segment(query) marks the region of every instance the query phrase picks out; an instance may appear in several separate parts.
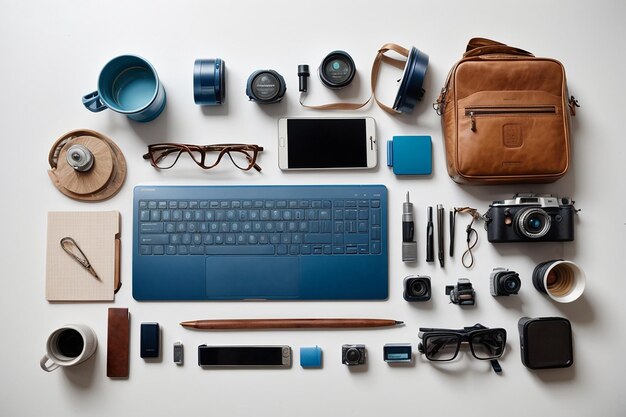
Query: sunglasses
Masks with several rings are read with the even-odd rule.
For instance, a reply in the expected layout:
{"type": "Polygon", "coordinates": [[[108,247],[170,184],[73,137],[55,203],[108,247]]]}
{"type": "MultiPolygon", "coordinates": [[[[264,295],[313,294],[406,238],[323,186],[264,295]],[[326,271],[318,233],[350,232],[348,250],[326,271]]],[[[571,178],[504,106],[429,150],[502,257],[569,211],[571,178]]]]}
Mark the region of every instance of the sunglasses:
{"type": "Polygon", "coordinates": [[[260,173],[261,168],[256,162],[257,157],[259,152],[263,151],[263,147],[251,144],[221,144],[202,146],[185,144],[165,143],[148,145],[148,153],[143,155],[144,159],[150,160],[152,166],[158,169],[168,169],[173,167],[179,159],[182,154],[188,154],[197,165],[204,169],[210,169],[218,165],[222,158],[227,155],[235,166],[243,171],[247,171],[253,168],[260,173]]]}
{"type": "Polygon", "coordinates": [[[490,360],[494,370],[497,374],[502,370],[497,360],[503,355],[506,344],[506,330],[502,328],[488,328],[480,324],[477,324],[473,326],[458,330],[450,329],[428,328],[419,328],[419,337],[423,340],[418,346],[419,352],[425,354],[427,359],[431,361],[450,361],[456,358],[459,352],[462,343],[467,343],[473,356],[480,360],[490,360]]]}

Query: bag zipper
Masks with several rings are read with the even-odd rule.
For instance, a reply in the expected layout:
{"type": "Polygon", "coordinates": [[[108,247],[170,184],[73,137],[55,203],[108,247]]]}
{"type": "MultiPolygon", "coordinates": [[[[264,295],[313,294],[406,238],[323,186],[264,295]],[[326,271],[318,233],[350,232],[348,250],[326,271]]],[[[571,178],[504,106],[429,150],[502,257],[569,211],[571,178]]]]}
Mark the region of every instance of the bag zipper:
{"type": "Polygon", "coordinates": [[[472,132],[476,132],[476,116],[493,115],[499,116],[502,115],[531,114],[556,114],[557,112],[555,106],[535,106],[513,107],[482,106],[480,107],[469,107],[465,109],[465,116],[470,117],[471,127],[472,132]]]}

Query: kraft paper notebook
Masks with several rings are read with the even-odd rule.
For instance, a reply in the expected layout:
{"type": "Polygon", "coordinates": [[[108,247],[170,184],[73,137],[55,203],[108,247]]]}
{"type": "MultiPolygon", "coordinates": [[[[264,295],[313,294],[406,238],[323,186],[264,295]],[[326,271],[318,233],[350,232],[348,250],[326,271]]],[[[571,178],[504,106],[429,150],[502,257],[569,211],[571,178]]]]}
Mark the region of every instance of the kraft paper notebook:
{"type": "Polygon", "coordinates": [[[104,212],[48,212],[48,219],[46,267],[46,300],[51,301],[113,301],[115,292],[120,284],[119,276],[120,254],[120,214],[116,211],[104,212]],[[67,236],[74,240],[97,274],[98,278],[93,275],[62,248],[60,241],[67,236]]]}

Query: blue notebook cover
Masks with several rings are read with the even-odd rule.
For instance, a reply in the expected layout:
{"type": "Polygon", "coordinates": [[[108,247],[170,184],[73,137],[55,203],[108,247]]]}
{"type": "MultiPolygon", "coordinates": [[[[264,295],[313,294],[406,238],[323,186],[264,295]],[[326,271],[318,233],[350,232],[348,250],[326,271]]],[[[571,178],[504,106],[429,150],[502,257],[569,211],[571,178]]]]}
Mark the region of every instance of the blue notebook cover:
{"type": "Polygon", "coordinates": [[[432,172],[432,145],[430,136],[395,136],[387,144],[387,165],[393,167],[394,174],[399,175],[430,175],[432,172]]]}

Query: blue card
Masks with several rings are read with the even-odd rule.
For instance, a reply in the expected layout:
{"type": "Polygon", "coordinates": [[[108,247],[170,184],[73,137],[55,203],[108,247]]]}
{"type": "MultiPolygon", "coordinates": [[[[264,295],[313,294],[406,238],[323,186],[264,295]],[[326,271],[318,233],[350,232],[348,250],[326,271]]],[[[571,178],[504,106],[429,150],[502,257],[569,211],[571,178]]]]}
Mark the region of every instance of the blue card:
{"type": "Polygon", "coordinates": [[[430,136],[395,136],[387,142],[387,165],[393,167],[394,174],[399,175],[430,175],[432,172],[432,145],[430,136]]]}

